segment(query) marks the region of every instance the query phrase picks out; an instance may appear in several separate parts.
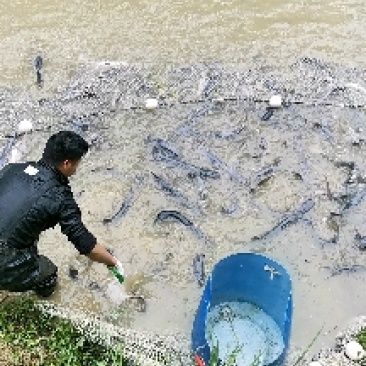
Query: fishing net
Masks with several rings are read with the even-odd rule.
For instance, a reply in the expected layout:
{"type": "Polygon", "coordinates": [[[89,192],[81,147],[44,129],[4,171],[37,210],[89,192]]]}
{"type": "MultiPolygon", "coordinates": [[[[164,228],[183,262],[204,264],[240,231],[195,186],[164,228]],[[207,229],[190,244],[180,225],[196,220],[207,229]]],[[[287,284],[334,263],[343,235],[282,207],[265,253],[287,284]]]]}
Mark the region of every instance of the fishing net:
{"type": "Polygon", "coordinates": [[[100,317],[81,312],[44,302],[40,302],[36,306],[44,313],[64,319],[70,320],[74,327],[82,333],[85,337],[94,342],[119,351],[128,359],[137,365],[147,366],[176,365],[188,365],[192,364],[192,358],[189,351],[189,340],[183,336],[176,333],[172,334],[157,334],[135,330],[130,328],[124,328],[102,320],[100,317]]]}
{"type": "MultiPolygon", "coordinates": [[[[280,110],[274,123],[281,121],[279,129],[286,128],[294,132],[294,136],[304,128],[321,130],[327,139],[329,130],[326,120],[313,125],[304,116],[310,108],[315,108],[330,119],[336,111],[341,121],[346,121],[351,140],[355,143],[360,139],[360,123],[366,98],[366,87],[357,81],[365,79],[365,71],[342,67],[311,58],[304,58],[284,70],[265,65],[249,68],[245,65],[225,65],[218,63],[210,63],[179,66],[171,65],[167,66],[135,65],[123,63],[94,63],[85,65],[75,73],[71,82],[58,89],[58,97],[53,101],[45,101],[45,106],[49,107],[80,132],[92,139],[93,134],[102,135],[109,132],[107,120],[115,116],[147,110],[147,99],[155,98],[158,104],[157,116],[166,128],[164,135],[186,156],[192,157],[190,150],[194,144],[203,147],[210,146],[211,141],[235,139],[244,125],[250,128],[251,121],[258,120],[265,113],[271,96],[275,94],[282,95],[284,106],[294,106],[292,110],[280,110]],[[348,118],[357,107],[359,114],[348,118]]],[[[113,342],[117,334],[125,348],[126,356],[136,359],[143,357],[145,361],[162,362],[169,359],[168,364],[187,364],[191,362],[188,339],[182,340],[176,335],[166,336],[143,333],[128,329],[109,326],[105,330],[107,342],[113,342]]],[[[100,140],[103,148],[104,143],[119,145],[118,137],[108,134],[108,138],[100,140]]],[[[232,161],[240,161],[237,152],[227,147],[232,161]]],[[[332,132],[335,140],[339,139],[343,132],[333,127],[332,132]]],[[[227,173],[241,183],[241,178],[228,168],[227,173]]],[[[258,147],[248,148],[253,157],[258,156],[258,147]]],[[[304,179],[310,173],[305,165],[302,171],[304,179]]],[[[179,152],[168,146],[167,150],[177,156],[179,152]]],[[[313,174],[308,181],[317,181],[317,173],[313,174]]],[[[169,162],[166,156],[159,156],[161,162],[169,162]]],[[[256,347],[263,347],[263,341],[258,340],[256,347]]],[[[200,160],[196,158],[193,163],[199,164],[200,160]]],[[[84,327],[85,320],[77,325],[84,327]]],[[[297,148],[302,148],[301,138],[297,148]]],[[[249,132],[246,139],[252,140],[249,132]]],[[[262,334],[252,330],[251,334],[262,334]]],[[[239,322],[249,321],[241,318],[239,322]]],[[[312,188],[317,190],[316,183],[312,188]]]]}
{"type": "MultiPolygon", "coordinates": [[[[120,62],[87,63],[74,72],[70,81],[56,89],[54,95],[37,100],[25,90],[1,89],[0,116],[6,123],[1,123],[0,130],[5,145],[5,135],[12,131],[23,118],[38,120],[37,128],[50,134],[63,128],[72,129],[84,136],[94,147],[111,155],[129,141],[131,125],[124,126],[124,139],[117,133],[125,119],[149,120],[161,123],[156,131],[175,146],[184,157],[189,157],[192,164],[199,165],[204,160],[192,146],[217,148],[221,146],[227,165],[219,167],[238,184],[245,182],[233,167],[243,167],[242,173],[249,176],[263,164],[271,162],[270,144],[278,145],[278,151],[283,158],[283,168],[287,173],[295,165],[299,170],[290,181],[297,196],[315,194],[325,187],[319,170],[331,169],[336,173],[337,167],[331,166],[325,152],[335,161],[341,148],[349,149],[366,141],[363,131],[366,100],[365,70],[341,66],[311,58],[303,58],[294,64],[280,68],[264,64],[255,66],[212,63],[177,65],[136,65],[120,62]],[[333,140],[334,146],[325,145],[319,154],[319,164],[311,166],[311,158],[303,154],[315,134],[326,141],[333,140]],[[284,108],[278,109],[274,117],[258,127],[273,94],[282,95],[284,108]],[[148,99],[157,99],[158,107],[154,114],[145,115],[148,99]],[[281,141],[280,135],[286,129],[288,141],[281,141]],[[114,127],[109,122],[117,117],[119,122],[114,127]],[[308,140],[302,135],[305,130],[309,132],[308,140]],[[306,184],[300,188],[299,180],[306,184]]],[[[191,363],[189,335],[150,333],[110,324],[98,317],[43,303],[39,305],[45,311],[69,319],[87,336],[112,347],[123,345],[125,356],[146,365],[187,365],[191,363]]],[[[151,150],[144,145],[146,156],[136,150],[136,161],[131,158],[131,165],[151,167],[151,150]]],[[[222,212],[232,214],[247,199],[245,193],[222,208],[222,212]]],[[[233,233],[222,226],[223,235],[229,234],[221,241],[243,242],[247,233],[240,233],[240,237],[233,238],[233,233]]],[[[181,282],[192,281],[190,274],[186,276],[180,268],[170,272],[168,278],[180,275],[181,282]]],[[[196,190],[187,191],[188,200],[183,202],[197,202],[196,190]]],[[[31,141],[36,149],[43,145],[45,136],[35,138],[31,141]]],[[[333,237],[333,232],[320,228],[317,232],[328,239],[333,237]]],[[[334,196],[342,194],[341,186],[333,183],[331,190],[334,196]]],[[[166,169],[164,173],[170,179],[183,173],[166,169]]],[[[314,213],[316,223],[323,224],[324,212],[314,213]]],[[[273,212],[261,206],[261,212],[267,219],[273,217],[273,212]]],[[[187,179],[176,179],[183,191],[188,187],[187,179]]],[[[142,140],[149,140],[145,134],[145,125],[138,127],[142,140]]],[[[248,228],[257,228],[256,222],[244,222],[248,228]]],[[[230,197],[232,192],[223,191],[219,198],[230,197]]],[[[211,192],[219,188],[217,183],[212,183],[211,192]]],[[[165,278],[156,269],[159,282],[165,278]]],[[[316,203],[324,206],[329,203],[320,200],[316,203]]],[[[222,185],[226,187],[230,184],[226,181],[222,185]]],[[[130,149],[138,149],[130,144],[130,149]]]]}

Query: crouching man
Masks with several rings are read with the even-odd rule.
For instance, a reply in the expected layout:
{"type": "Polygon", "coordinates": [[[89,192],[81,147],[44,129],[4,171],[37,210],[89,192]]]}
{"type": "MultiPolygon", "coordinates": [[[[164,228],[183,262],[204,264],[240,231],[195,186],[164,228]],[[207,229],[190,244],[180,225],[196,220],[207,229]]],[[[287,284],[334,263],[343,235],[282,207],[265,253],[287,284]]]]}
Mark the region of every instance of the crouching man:
{"type": "Polygon", "coordinates": [[[40,233],[59,224],[62,232],[81,254],[88,256],[92,260],[114,268],[123,273],[122,264],[107,251],[87,229],[82,222],[81,212],[73,197],[68,178],[76,172],[80,162],[89,149],[88,143],[79,135],[70,131],[60,131],[49,138],[45,146],[42,157],[38,162],[15,163],[6,165],[0,172],[0,290],[5,290],[11,292],[22,292],[32,290],[42,297],[48,297],[54,292],[57,282],[57,266],[48,258],[38,253],[37,245],[40,233]]]}

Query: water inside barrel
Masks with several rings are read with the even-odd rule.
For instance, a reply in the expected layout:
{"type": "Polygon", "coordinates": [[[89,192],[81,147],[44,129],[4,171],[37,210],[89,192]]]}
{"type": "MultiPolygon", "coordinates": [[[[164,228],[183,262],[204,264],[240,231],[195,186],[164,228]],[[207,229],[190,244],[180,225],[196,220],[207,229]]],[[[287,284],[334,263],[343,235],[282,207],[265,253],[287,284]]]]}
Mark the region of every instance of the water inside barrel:
{"type": "Polygon", "coordinates": [[[218,347],[219,357],[223,362],[236,353],[236,366],[250,366],[253,362],[257,365],[269,365],[280,357],[284,350],[284,341],[280,329],[274,320],[266,313],[263,310],[252,304],[244,302],[228,302],[217,305],[209,310],[206,321],[206,338],[212,352],[214,347],[218,347]]]}

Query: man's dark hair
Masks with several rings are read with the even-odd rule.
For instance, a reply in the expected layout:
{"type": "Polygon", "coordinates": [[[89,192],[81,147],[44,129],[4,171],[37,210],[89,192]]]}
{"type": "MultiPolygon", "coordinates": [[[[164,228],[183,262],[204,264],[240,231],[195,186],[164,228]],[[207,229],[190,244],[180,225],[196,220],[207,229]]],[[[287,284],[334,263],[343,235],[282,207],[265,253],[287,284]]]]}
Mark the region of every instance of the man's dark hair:
{"type": "Polygon", "coordinates": [[[89,146],[87,142],[81,136],[76,133],[72,131],[60,131],[49,138],[45,146],[42,156],[42,160],[51,165],[57,166],[61,163],[66,160],[76,161],[80,159],[88,152],[89,146]]]}

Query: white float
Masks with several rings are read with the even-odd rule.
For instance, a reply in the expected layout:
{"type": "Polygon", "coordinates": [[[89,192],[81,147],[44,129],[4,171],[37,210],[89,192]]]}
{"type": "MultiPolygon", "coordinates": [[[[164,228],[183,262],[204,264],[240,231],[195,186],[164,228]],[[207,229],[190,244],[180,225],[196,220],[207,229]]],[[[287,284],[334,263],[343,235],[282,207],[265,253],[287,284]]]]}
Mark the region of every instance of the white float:
{"type": "Polygon", "coordinates": [[[323,366],[320,362],[316,361],[313,361],[309,363],[308,366],[323,366]]]}
{"type": "Polygon", "coordinates": [[[356,341],[352,341],[348,343],[347,343],[345,347],[345,353],[351,360],[356,361],[361,360],[364,356],[365,358],[365,351],[361,345],[356,341]]]}
{"type": "Polygon", "coordinates": [[[278,108],[281,107],[282,103],[282,97],[279,95],[274,95],[270,98],[269,103],[270,107],[274,108],[278,108]]]}
{"type": "Polygon", "coordinates": [[[157,108],[159,104],[157,99],[153,98],[150,98],[146,100],[145,104],[145,108],[148,109],[155,109],[157,108]]]}
{"type": "Polygon", "coordinates": [[[31,121],[27,119],[23,119],[18,125],[18,133],[21,134],[26,133],[32,131],[33,127],[33,125],[31,121]]]}

